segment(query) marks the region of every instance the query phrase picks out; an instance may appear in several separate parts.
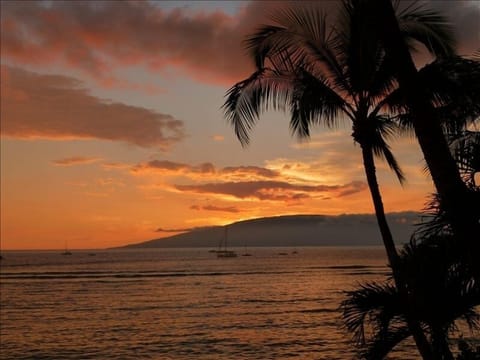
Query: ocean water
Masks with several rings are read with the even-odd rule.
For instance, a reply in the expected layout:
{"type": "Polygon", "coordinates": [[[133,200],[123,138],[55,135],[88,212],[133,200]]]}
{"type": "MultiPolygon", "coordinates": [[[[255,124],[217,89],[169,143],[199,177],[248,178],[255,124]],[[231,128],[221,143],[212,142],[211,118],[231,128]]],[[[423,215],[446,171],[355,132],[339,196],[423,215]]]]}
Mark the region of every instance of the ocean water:
{"type": "MultiPolygon", "coordinates": [[[[311,247],[297,249],[297,254],[292,253],[292,248],[250,248],[250,257],[218,258],[206,249],[161,249],[109,251],[73,251],[71,256],[64,256],[58,251],[26,252],[3,252],[0,268],[0,359],[7,359],[296,359],[355,359],[355,352],[348,333],[343,329],[338,307],[346,290],[350,290],[363,281],[384,279],[388,272],[383,248],[339,248],[311,247]]],[[[406,344],[389,359],[415,360],[418,356],[411,344],[406,344]]]]}

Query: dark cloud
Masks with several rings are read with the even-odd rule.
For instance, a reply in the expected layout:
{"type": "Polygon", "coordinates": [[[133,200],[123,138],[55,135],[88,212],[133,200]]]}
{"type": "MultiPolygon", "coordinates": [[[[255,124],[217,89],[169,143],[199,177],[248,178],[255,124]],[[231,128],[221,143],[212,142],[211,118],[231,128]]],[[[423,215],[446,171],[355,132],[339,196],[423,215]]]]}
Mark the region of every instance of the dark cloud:
{"type": "Polygon", "coordinates": [[[43,3],[36,1],[14,1],[2,3],[2,27],[1,31],[2,55],[20,64],[48,64],[55,62],[81,69],[99,80],[106,82],[112,81],[111,65],[128,65],[142,64],[157,72],[171,66],[182,68],[196,77],[216,82],[244,76],[249,67],[240,44],[244,33],[243,29],[246,24],[244,17],[234,18],[222,12],[191,14],[184,9],[178,9],[168,12],[147,1],[76,1],[43,3]]]}
{"type": "Polygon", "coordinates": [[[42,75],[10,67],[2,67],[1,98],[1,124],[2,136],[7,136],[26,139],[31,138],[68,139],[98,139],[116,141],[121,141],[143,147],[156,147],[164,150],[183,139],[184,135],[183,122],[174,118],[170,115],[158,113],[144,108],[106,101],[90,95],[85,89],[81,87],[82,83],[73,78],[54,75],[42,75]]]}
{"type": "Polygon", "coordinates": [[[136,172],[147,169],[164,170],[171,171],[175,171],[182,170],[190,168],[188,165],[181,163],[177,163],[165,160],[154,160],[147,162],[148,163],[139,164],[133,167],[132,171],[136,172]]]}
{"type": "Polygon", "coordinates": [[[184,228],[172,229],[158,228],[154,231],[157,232],[171,232],[175,233],[182,232],[186,232],[194,230],[196,228],[184,228]]]}
{"type": "Polygon", "coordinates": [[[275,178],[280,176],[279,172],[265,168],[254,166],[239,166],[235,167],[225,167],[220,171],[224,174],[244,175],[249,176],[256,175],[260,177],[269,178],[275,178]]]}
{"type": "MultiPolygon", "coordinates": [[[[241,199],[251,198],[259,200],[267,200],[289,202],[298,202],[306,198],[326,199],[351,195],[365,190],[367,186],[363,181],[353,181],[347,184],[339,185],[323,185],[312,181],[309,185],[291,181],[292,179],[287,180],[281,172],[258,166],[233,166],[216,169],[212,163],[205,163],[195,166],[187,164],[165,160],[153,160],[133,166],[130,170],[134,174],[154,171],[160,175],[184,175],[198,182],[191,184],[177,184],[172,186],[177,191],[206,194],[226,195],[241,199]],[[215,179],[214,182],[204,182],[208,180],[215,179]]],[[[238,208],[232,207],[204,206],[194,205],[190,209],[201,210],[238,212],[238,208]]]]}
{"type": "Polygon", "coordinates": [[[198,205],[194,205],[190,206],[190,209],[195,210],[202,210],[219,212],[223,212],[236,213],[240,212],[240,211],[237,207],[233,206],[224,207],[211,205],[200,206],[198,205]]]}
{"type": "Polygon", "coordinates": [[[180,191],[223,195],[227,195],[242,199],[249,198],[255,198],[259,200],[287,201],[296,201],[314,196],[318,194],[327,193],[336,194],[336,196],[344,196],[359,192],[364,190],[365,186],[360,186],[360,182],[354,182],[343,185],[302,185],[279,181],[247,181],[243,182],[235,182],[213,183],[194,185],[175,185],[175,188],[180,191]]]}
{"type": "Polygon", "coordinates": [[[204,227],[200,227],[182,228],[168,229],[162,228],[158,228],[154,231],[157,232],[164,232],[171,233],[188,232],[193,231],[204,230],[209,228],[213,228],[210,226],[206,226],[204,227]]]}
{"type": "Polygon", "coordinates": [[[280,172],[266,168],[255,166],[231,166],[218,169],[211,163],[207,162],[197,165],[193,165],[165,160],[152,160],[145,163],[140,163],[131,168],[133,173],[139,173],[153,171],[166,174],[167,173],[191,175],[205,174],[227,176],[238,178],[276,178],[280,176],[280,172]]]}
{"type": "MultiPolygon", "coordinates": [[[[44,64],[59,63],[81,69],[108,86],[121,86],[112,74],[112,66],[146,65],[153,71],[158,72],[173,66],[182,69],[201,81],[227,84],[245,77],[251,72],[252,66],[242,45],[243,39],[261,24],[267,22],[267,17],[273,10],[293,4],[305,5],[308,1],[254,1],[246,3],[243,9],[233,16],[221,11],[209,12],[195,12],[180,8],[170,11],[161,10],[161,2],[155,3],[144,1],[53,1],[46,3],[35,1],[2,1],[1,45],[3,57],[19,64],[44,64]]],[[[427,5],[444,13],[454,25],[462,53],[470,53],[479,46],[479,26],[480,8],[477,1],[444,1],[430,0],[427,5]]],[[[340,1],[317,1],[315,6],[321,6],[333,20],[340,1]]]]}
{"type": "Polygon", "coordinates": [[[367,189],[369,187],[368,186],[365,182],[361,181],[353,181],[347,185],[349,186],[339,192],[338,197],[346,196],[354,194],[362,191],[367,189]]]}
{"type": "Polygon", "coordinates": [[[179,173],[212,174],[216,172],[215,168],[213,164],[207,162],[201,164],[197,166],[192,166],[187,164],[174,162],[166,160],[152,160],[148,162],[135,165],[132,169],[132,173],[140,173],[146,171],[154,171],[162,173],[168,172],[179,173]]]}

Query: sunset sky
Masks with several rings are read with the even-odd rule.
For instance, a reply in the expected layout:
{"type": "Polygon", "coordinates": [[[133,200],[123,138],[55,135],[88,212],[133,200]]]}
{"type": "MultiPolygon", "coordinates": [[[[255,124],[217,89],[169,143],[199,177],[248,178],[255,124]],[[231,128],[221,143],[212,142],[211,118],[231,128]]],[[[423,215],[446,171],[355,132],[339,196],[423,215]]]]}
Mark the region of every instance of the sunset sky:
{"type": "MultiPolygon", "coordinates": [[[[359,147],[353,144],[349,123],[334,131],[316,127],[309,142],[300,142],[289,134],[288,119],[283,113],[272,112],[263,116],[252,134],[250,146],[243,149],[221,113],[226,89],[250,74],[253,68],[242,46],[242,39],[266,19],[266,14],[289,3],[273,1],[155,1],[59,2],[1,1],[1,249],[30,249],[75,248],[103,248],[172,235],[174,231],[210,225],[219,225],[250,218],[291,214],[314,214],[373,213],[361,163],[359,147]]],[[[402,188],[383,163],[378,162],[378,174],[387,212],[420,210],[433,189],[416,142],[410,138],[399,138],[391,144],[407,176],[407,182],[402,188]]],[[[458,53],[468,55],[480,45],[480,1],[430,1],[430,6],[445,12],[457,30],[458,53]]],[[[337,2],[324,0],[321,4],[333,19],[337,2]]]]}

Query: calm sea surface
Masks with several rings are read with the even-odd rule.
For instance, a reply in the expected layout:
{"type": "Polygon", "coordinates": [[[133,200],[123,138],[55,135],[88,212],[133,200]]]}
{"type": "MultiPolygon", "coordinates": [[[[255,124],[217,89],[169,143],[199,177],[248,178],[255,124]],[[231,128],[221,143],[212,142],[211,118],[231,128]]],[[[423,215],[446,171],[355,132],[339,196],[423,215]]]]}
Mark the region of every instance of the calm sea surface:
{"type": "MultiPolygon", "coordinates": [[[[292,254],[292,248],[250,248],[251,257],[219,259],[207,249],[171,249],[75,252],[70,257],[57,252],[2,252],[0,278],[0,359],[305,359],[355,359],[354,352],[347,333],[341,327],[342,322],[337,309],[343,297],[343,291],[354,288],[360,281],[383,279],[387,272],[384,251],[380,248],[336,248],[313,247],[296,249],[298,254],[292,254]]],[[[416,352],[406,345],[390,359],[416,359],[416,352]]]]}

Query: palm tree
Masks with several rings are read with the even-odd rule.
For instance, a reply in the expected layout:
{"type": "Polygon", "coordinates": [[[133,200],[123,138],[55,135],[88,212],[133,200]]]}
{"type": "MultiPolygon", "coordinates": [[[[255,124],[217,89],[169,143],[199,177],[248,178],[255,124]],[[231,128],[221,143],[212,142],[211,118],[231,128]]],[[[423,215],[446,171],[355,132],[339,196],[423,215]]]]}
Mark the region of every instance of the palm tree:
{"type": "Polygon", "coordinates": [[[470,261],[473,265],[477,258],[472,254],[478,254],[480,247],[479,242],[472,238],[472,234],[480,234],[480,212],[478,208],[478,198],[472,198],[462,180],[453,158],[450,153],[449,147],[435,113],[433,105],[429,100],[428,93],[420,80],[401,30],[401,23],[398,21],[390,0],[374,1],[362,1],[373,15],[372,27],[376,27],[387,54],[396,60],[395,68],[396,78],[407,97],[407,102],[411,111],[415,133],[423,153],[443,207],[450,220],[452,228],[457,238],[464,246],[469,248],[472,255],[470,261]]]}
{"type": "MultiPolygon", "coordinates": [[[[411,243],[404,248],[400,255],[400,271],[413,301],[406,303],[399,290],[391,280],[384,283],[368,283],[353,291],[347,292],[347,296],[341,305],[346,327],[354,334],[354,338],[362,350],[362,356],[367,359],[381,359],[398,344],[412,334],[406,320],[407,306],[411,307],[410,313],[429,336],[434,356],[439,359],[454,359],[449,347],[449,334],[458,320],[464,320],[472,330],[480,330],[480,315],[477,308],[480,303],[480,283],[476,279],[462,245],[458,243],[439,200],[435,195],[426,210],[426,215],[419,227],[412,237],[411,243]]],[[[480,184],[476,184],[473,175],[480,170],[480,132],[470,131],[456,127],[465,120],[455,116],[459,111],[453,111],[452,118],[461,122],[454,122],[454,126],[447,126],[452,153],[464,181],[472,195],[480,193],[480,184]]],[[[476,358],[471,349],[459,341],[459,347],[463,347],[463,354],[457,359],[476,358]]],[[[446,109],[455,108],[454,103],[448,103],[446,109]]],[[[475,110],[467,111],[463,109],[464,113],[472,114],[475,110]]],[[[440,113],[445,109],[442,107],[438,109],[440,113]]]]}
{"type": "MultiPolygon", "coordinates": [[[[271,19],[277,24],[263,26],[247,39],[246,43],[257,69],[249,78],[236,84],[228,90],[224,108],[226,117],[233,126],[234,130],[242,145],[248,145],[250,131],[262,112],[270,108],[290,111],[291,117],[290,125],[292,132],[301,138],[309,138],[310,126],[320,124],[335,128],[342,116],[351,120],[354,140],[361,147],[364,166],[378,221],[390,263],[394,264],[397,253],[386,220],[375,169],[374,156],[384,158],[400,180],[404,182],[404,176],[387,143],[388,138],[395,134],[396,124],[388,114],[383,112],[385,99],[397,88],[392,69],[394,63],[376,39],[374,29],[369,24],[362,1],[343,1],[339,26],[327,30],[326,17],[318,8],[294,8],[281,11],[271,19]]],[[[443,55],[451,52],[450,42],[445,24],[435,22],[437,15],[418,7],[410,7],[398,13],[400,23],[405,22],[406,38],[410,29],[415,36],[416,24],[428,35],[423,38],[413,38],[427,44],[433,53],[443,55]]]]}
{"type": "MultiPolygon", "coordinates": [[[[465,186],[465,194],[474,206],[467,209],[475,218],[479,218],[480,189],[475,182],[475,174],[480,171],[480,132],[473,130],[478,128],[480,124],[480,57],[474,55],[470,58],[450,57],[452,58],[438,60],[426,66],[418,71],[418,78],[425,88],[430,103],[434,105],[434,114],[441,127],[450,150],[451,155],[455,162],[457,171],[465,186]]],[[[427,222],[417,231],[417,235],[434,234],[443,234],[447,228],[451,236],[456,235],[457,241],[461,240],[454,226],[455,221],[439,194],[435,194],[429,203],[427,209],[431,219],[427,222]]],[[[395,94],[391,94],[388,106],[398,113],[402,126],[413,127],[412,119],[414,119],[406,100],[405,88],[398,88],[395,94]]],[[[464,241],[459,241],[466,256],[465,260],[476,273],[477,280],[480,273],[480,266],[476,260],[475,245],[478,241],[473,233],[470,233],[472,246],[464,241]]]]}
{"type": "MultiPolygon", "coordinates": [[[[480,315],[478,307],[480,303],[480,284],[477,280],[475,270],[470,266],[463,247],[457,240],[448,221],[443,215],[441,205],[435,197],[428,209],[429,214],[413,235],[410,244],[406,245],[401,253],[398,268],[412,301],[406,302],[402,292],[390,279],[384,283],[375,282],[364,284],[358,289],[347,292],[347,296],[341,305],[346,328],[354,334],[354,339],[360,347],[362,357],[366,359],[382,359],[398,344],[413,334],[408,325],[408,316],[412,317],[429,336],[433,355],[437,359],[454,360],[449,347],[449,333],[456,328],[456,323],[461,319],[473,330],[480,331],[480,315]]],[[[480,187],[471,182],[471,172],[478,166],[480,138],[475,132],[469,139],[469,146],[455,146],[455,158],[460,168],[464,169],[464,179],[472,192],[480,192],[480,187]]]]}
{"type": "MultiPolygon", "coordinates": [[[[431,103],[436,122],[441,128],[446,137],[449,147],[452,140],[463,136],[464,131],[470,126],[478,128],[480,115],[480,59],[456,56],[451,56],[447,58],[438,59],[420,69],[417,74],[418,79],[425,91],[426,100],[431,103]]],[[[403,87],[398,87],[385,101],[385,106],[390,108],[391,112],[399,113],[397,117],[402,127],[414,130],[414,116],[408,102],[408,94],[403,87]]]]}
{"type": "Polygon", "coordinates": [[[472,273],[465,268],[452,249],[455,248],[455,242],[451,236],[443,237],[435,236],[425,239],[420,243],[413,242],[404,248],[401,255],[402,270],[407,281],[410,292],[414,301],[406,305],[400,290],[390,281],[383,283],[373,282],[362,285],[359,289],[348,292],[346,298],[341,305],[346,327],[351,332],[360,348],[362,358],[371,360],[384,358],[394,347],[407,338],[413,335],[408,325],[407,316],[413,315],[424,331],[429,335],[433,353],[436,359],[454,360],[449,347],[449,333],[454,330],[458,321],[465,321],[472,331],[480,330],[480,315],[476,309],[480,301],[480,284],[474,280],[472,273]]]}
{"type": "MultiPolygon", "coordinates": [[[[449,133],[448,137],[452,153],[463,180],[466,185],[469,196],[480,204],[480,183],[476,183],[475,176],[480,170],[480,132],[467,130],[464,129],[459,132],[453,133],[449,133]]],[[[427,236],[449,236],[458,240],[457,236],[451,223],[451,218],[448,214],[438,194],[434,194],[428,203],[424,212],[425,214],[419,227],[412,236],[415,238],[423,238],[427,236]]],[[[458,255],[463,262],[468,265],[469,269],[473,274],[477,282],[480,269],[478,262],[472,262],[472,258],[479,255],[471,252],[471,247],[465,247],[463,243],[459,242],[455,248],[458,255]]],[[[474,238],[479,236],[472,233],[474,238]]],[[[469,209],[472,211],[479,209],[469,209]]]]}
{"type": "MultiPolygon", "coordinates": [[[[342,5],[340,20],[337,26],[327,29],[326,16],[317,8],[294,8],[280,11],[272,18],[274,25],[264,25],[248,38],[246,43],[257,70],[248,78],[229,89],[224,107],[225,115],[234,128],[235,133],[242,144],[247,145],[249,141],[249,134],[261,113],[269,109],[289,110],[291,118],[290,125],[292,132],[301,138],[309,138],[311,125],[321,124],[334,128],[342,116],[351,121],[354,141],[360,145],[365,172],[384,245],[398,288],[403,289],[401,277],[396,272],[399,257],[387,222],[377,179],[374,156],[385,159],[400,181],[404,182],[404,176],[386,141],[395,133],[396,125],[389,114],[384,111],[384,101],[397,87],[394,70],[395,60],[383,47],[369,12],[369,3],[365,1],[345,0],[342,5]]],[[[448,26],[438,20],[438,15],[419,7],[408,7],[397,13],[399,23],[404,25],[402,39],[416,40],[426,45],[433,54],[442,56],[452,53],[448,26]]],[[[418,324],[409,321],[409,326],[415,335],[417,345],[425,359],[431,358],[428,344],[418,324]]]]}

